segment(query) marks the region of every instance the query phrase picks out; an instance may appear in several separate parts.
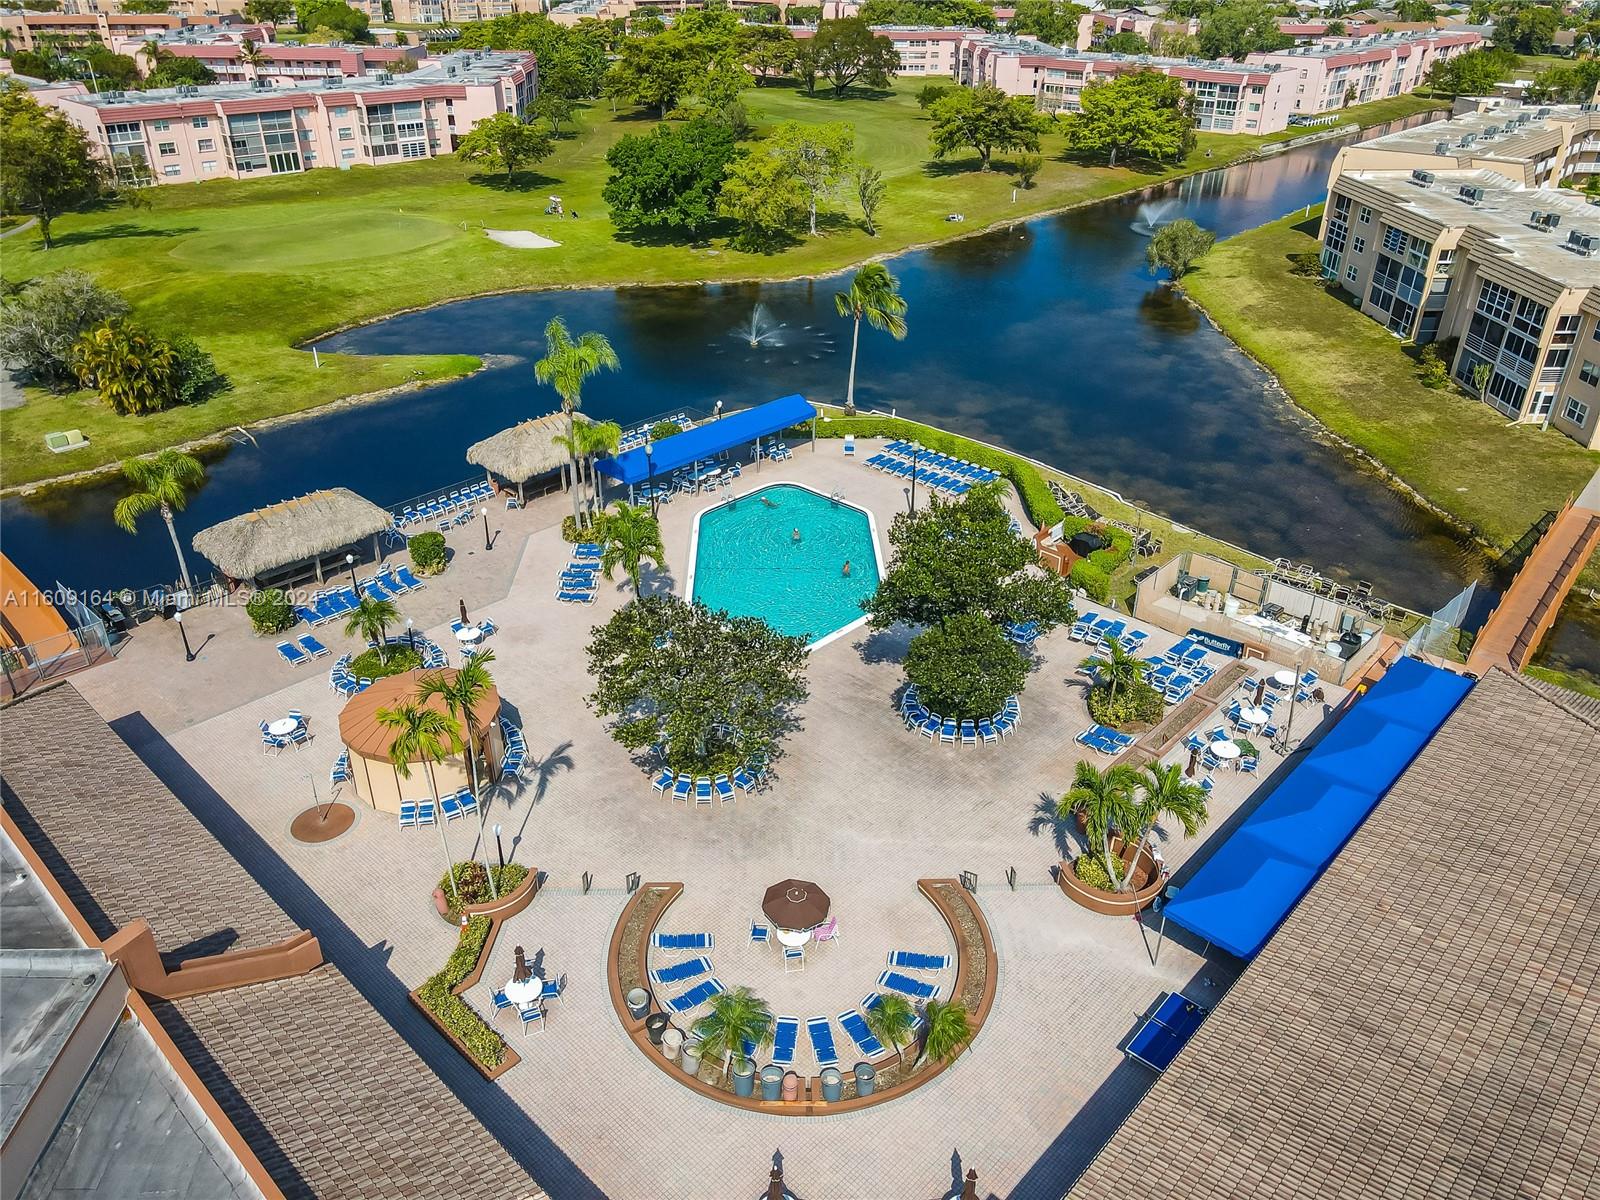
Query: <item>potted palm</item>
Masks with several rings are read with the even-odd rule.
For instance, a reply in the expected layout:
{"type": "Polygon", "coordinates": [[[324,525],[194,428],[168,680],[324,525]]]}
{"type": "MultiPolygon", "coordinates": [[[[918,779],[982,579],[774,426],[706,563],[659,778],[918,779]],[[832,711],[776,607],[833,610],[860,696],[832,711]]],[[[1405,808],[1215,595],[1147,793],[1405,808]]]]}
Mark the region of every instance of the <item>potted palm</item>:
{"type": "Polygon", "coordinates": [[[866,1011],[866,1019],[869,1027],[875,1036],[893,1047],[900,1062],[904,1064],[903,1047],[913,1040],[917,1018],[914,1008],[906,996],[890,992],[881,995],[877,1003],[866,1011]]]}
{"type": "Polygon", "coordinates": [[[735,1096],[750,1097],[754,1089],[754,1064],[746,1048],[763,1049],[771,1046],[774,1035],[774,1019],[769,1007],[745,985],[720,994],[712,999],[710,1012],[693,1024],[693,1032],[700,1040],[700,1055],[731,1064],[735,1096]]]}
{"type": "Polygon", "coordinates": [[[1131,847],[1124,847],[1123,861],[1126,866],[1119,890],[1127,890],[1133,886],[1133,877],[1153,827],[1164,816],[1170,816],[1181,824],[1187,836],[1194,836],[1208,819],[1207,803],[1208,795],[1204,789],[1186,779],[1179,764],[1152,763],[1146,766],[1139,780],[1130,824],[1125,828],[1138,833],[1131,847]]]}
{"type": "Polygon", "coordinates": [[[950,1062],[971,1041],[973,1033],[966,1007],[958,1001],[943,1002],[933,999],[925,1006],[927,1028],[918,1065],[930,1059],[940,1062],[950,1062]]]}
{"type": "Polygon", "coordinates": [[[1135,828],[1136,819],[1133,792],[1140,779],[1139,773],[1129,765],[1119,763],[1102,772],[1089,762],[1079,760],[1075,769],[1074,784],[1058,804],[1058,816],[1063,820],[1075,814],[1089,843],[1089,851],[1103,867],[1112,885],[1111,890],[1121,890],[1123,863],[1112,847],[1113,831],[1135,828]]]}

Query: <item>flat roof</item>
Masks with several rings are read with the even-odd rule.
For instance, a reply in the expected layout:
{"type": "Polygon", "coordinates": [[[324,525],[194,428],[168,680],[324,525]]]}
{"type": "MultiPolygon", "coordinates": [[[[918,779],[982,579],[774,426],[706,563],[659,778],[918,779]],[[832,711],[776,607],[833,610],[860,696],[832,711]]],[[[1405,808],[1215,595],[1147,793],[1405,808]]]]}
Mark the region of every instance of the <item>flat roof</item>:
{"type": "Polygon", "coordinates": [[[1385,1199],[1600,1196],[1600,1060],[1594,1034],[1600,1023],[1600,840],[1594,836],[1595,800],[1600,794],[1600,726],[1524,679],[1495,668],[1475,686],[1076,1183],[1071,1200],[1123,1200],[1133,1179],[1143,1192],[1200,1200],[1229,1200],[1244,1195],[1300,1200],[1350,1195],[1385,1199]]]}
{"type": "Polygon", "coordinates": [[[1397,200],[1400,210],[1413,212],[1432,222],[1454,228],[1469,227],[1490,237],[1490,249],[1500,257],[1572,288],[1600,287],[1600,256],[1586,257],[1563,248],[1573,230],[1600,236],[1600,210],[1587,204],[1579,194],[1565,189],[1519,187],[1492,170],[1433,171],[1434,181],[1423,186],[1407,171],[1346,171],[1338,179],[1359,181],[1397,200]],[[1535,228],[1530,222],[1535,210],[1558,215],[1561,223],[1552,229],[1535,228]],[[1480,187],[1483,196],[1471,205],[1461,199],[1461,187],[1480,187]]]}
{"type": "Polygon", "coordinates": [[[1553,130],[1557,122],[1573,122],[1585,115],[1578,105],[1510,105],[1492,110],[1468,112],[1383,135],[1359,143],[1357,148],[1383,150],[1403,153],[1436,155],[1439,143],[1451,142],[1453,149],[1447,156],[1516,156],[1520,137],[1529,133],[1553,130]],[[1475,139],[1471,146],[1459,147],[1460,140],[1469,134],[1475,139]],[[1486,134],[1491,127],[1500,130],[1495,136],[1486,134]]]}
{"type": "Polygon", "coordinates": [[[1252,53],[1249,58],[1322,59],[1346,57],[1356,60],[1369,53],[1381,53],[1444,41],[1462,45],[1476,36],[1469,31],[1431,29],[1426,31],[1383,33],[1341,41],[1337,44],[1316,44],[1291,47],[1280,50],[1252,53]]]}

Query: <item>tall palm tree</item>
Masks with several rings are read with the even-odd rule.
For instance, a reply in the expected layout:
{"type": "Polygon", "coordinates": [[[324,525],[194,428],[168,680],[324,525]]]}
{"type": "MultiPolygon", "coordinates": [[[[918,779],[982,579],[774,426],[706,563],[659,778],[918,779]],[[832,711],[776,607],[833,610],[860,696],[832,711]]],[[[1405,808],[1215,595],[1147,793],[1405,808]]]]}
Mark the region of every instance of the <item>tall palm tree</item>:
{"type": "Polygon", "coordinates": [[[379,725],[394,732],[389,754],[390,762],[401,777],[410,778],[412,761],[419,759],[425,764],[446,866],[446,876],[453,899],[459,899],[443,816],[438,813],[440,795],[433,766],[462,749],[459,727],[452,717],[416,703],[405,702],[390,708],[379,709],[375,715],[379,725]]]}
{"type": "Polygon", "coordinates": [[[537,382],[552,386],[561,398],[562,408],[568,417],[567,445],[573,482],[573,514],[575,523],[581,523],[577,482],[578,458],[575,414],[581,407],[581,394],[584,381],[604,370],[617,370],[621,364],[607,337],[595,331],[584,332],[574,339],[562,317],[552,317],[545,327],[546,354],[533,365],[537,382]]]}
{"type": "Polygon", "coordinates": [[[602,507],[599,484],[595,466],[596,457],[603,455],[614,455],[619,451],[622,432],[621,426],[615,422],[589,422],[577,431],[579,447],[584,456],[589,485],[589,501],[591,512],[598,512],[602,507]]]}
{"type": "Polygon", "coordinates": [[[1088,841],[1096,848],[1116,889],[1120,891],[1122,883],[1122,864],[1111,852],[1112,830],[1121,830],[1125,836],[1137,827],[1138,816],[1132,793],[1141,780],[1138,771],[1126,764],[1117,764],[1102,772],[1089,762],[1078,761],[1073,786],[1060,801],[1057,814],[1064,820],[1077,811],[1083,814],[1088,841]]]}
{"type": "Polygon", "coordinates": [[[741,1064],[751,1060],[745,1049],[747,1043],[759,1051],[772,1045],[774,1038],[774,1017],[766,1002],[755,996],[748,986],[740,986],[713,997],[709,1013],[694,1023],[693,1031],[700,1039],[702,1056],[720,1060],[730,1067],[733,1060],[741,1064]]]}
{"type": "Polygon", "coordinates": [[[861,322],[864,317],[873,328],[890,333],[895,340],[901,340],[907,335],[907,324],[904,317],[908,304],[898,291],[898,281],[882,263],[872,262],[859,269],[853,277],[848,291],[835,294],[835,305],[839,316],[854,319],[854,328],[847,394],[845,404],[847,414],[855,414],[854,389],[861,322]]]}
{"type": "Polygon", "coordinates": [[[1109,684],[1109,697],[1114,700],[1120,687],[1126,687],[1141,678],[1147,666],[1145,662],[1126,650],[1119,640],[1111,639],[1104,654],[1091,657],[1085,660],[1083,665],[1093,670],[1109,684]]]}
{"type": "Polygon", "coordinates": [[[398,623],[400,616],[397,606],[391,600],[382,600],[362,594],[356,607],[350,610],[345,622],[344,631],[348,636],[359,636],[376,645],[380,663],[386,663],[387,640],[386,633],[387,627],[398,623]]]}
{"type": "Polygon", "coordinates": [[[641,595],[640,570],[642,561],[648,559],[658,570],[664,566],[664,548],[659,524],[647,507],[618,501],[606,520],[603,532],[604,544],[601,567],[606,578],[611,580],[615,568],[620,564],[628,575],[637,598],[641,595]]]}
{"type": "Polygon", "coordinates": [[[1185,779],[1181,765],[1176,763],[1165,765],[1156,762],[1147,765],[1137,782],[1132,829],[1139,833],[1128,862],[1135,866],[1154,825],[1164,816],[1170,816],[1180,822],[1187,836],[1193,837],[1209,818],[1206,789],[1185,779]]]}
{"type": "Polygon", "coordinates": [[[148,64],[147,74],[155,72],[162,64],[173,57],[172,52],[155,39],[150,39],[141,45],[139,52],[145,59],[148,64]]]}
{"type": "Polygon", "coordinates": [[[973,1036],[968,1013],[964,1005],[957,1001],[943,1002],[931,999],[924,1008],[928,1025],[919,1062],[931,1058],[944,1063],[955,1057],[971,1040],[973,1036]]]}
{"type": "MultiPolygon", "coordinates": [[[[481,738],[475,708],[494,684],[488,666],[495,658],[493,650],[486,650],[477,654],[450,676],[441,671],[422,675],[414,696],[420,705],[436,695],[465,732],[469,772],[474,797],[479,797],[478,748],[481,738]]],[[[480,825],[478,842],[493,898],[498,898],[498,884],[488,858],[485,831],[485,806],[481,801],[476,805],[480,825]]]]}
{"type": "Polygon", "coordinates": [[[240,59],[242,63],[258,70],[270,61],[257,44],[249,38],[244,38],[240,47],[240,59]]]}
{"type": "Polygon", "coordinates": [[[917,1020],[914,1008],[905,996],[895,993],[883,993],[875,1004],[865,1014],[869,1028],[881,1040],[890,1043],[899,1056],[902,1047],[913,1040],[917,1020]]]}
{"type": "Polygon", "coordinates": [[[116,524],[130,534],[136,533],[139,518],[152,510],[159,511],[166,525],[176,553],[184,588],[192,594],[193,588],[182,547],[175,529],[174,512],[185,508],[190,491],[204,481],[205,472],[201,463],[191,455],[169,448],[150,458],[134,458],[123,462],[123,474],[136,490],[118,501],[113,510],[113,518],[116,524]]]}

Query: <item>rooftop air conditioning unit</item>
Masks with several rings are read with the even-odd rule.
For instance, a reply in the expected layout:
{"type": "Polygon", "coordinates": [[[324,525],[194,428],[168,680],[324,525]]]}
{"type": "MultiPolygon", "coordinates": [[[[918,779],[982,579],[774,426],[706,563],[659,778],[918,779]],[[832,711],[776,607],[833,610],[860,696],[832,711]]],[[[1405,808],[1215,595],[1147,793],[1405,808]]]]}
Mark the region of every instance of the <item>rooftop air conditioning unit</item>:
{"type": "Polygon", "coordinates": [[[114,89],[103,91],[99,94],[103,99],[115,101],[124,99],[126,94],[121,90],[114,89]]]}
{"type": "Polygon", "coordinates": [[[336,72],[332,72],[325,75],[324,80],[327,85],[334,86],[340,85],[344,82],[344,78],[342,74],[336,72]]]}
{"type": "Polygon", "coordinates": [[[381,85],[393,84],[394,78],[390,72],[384,71],[376,72],[375,78],[377,83],[381,85]]]}
{"type": "Polygon", "coordinates": [[[1426,188],[1435,181],[1435,174],[1429,171],[1418,169],[1414,169],[1411,173],[1411,182],[1417,186],[1426,188]]]}
{"type": "Polygon", "coordinates": [[[1448,156],[1452,148],[1452,143],[1445,141],[1435,142],[1435,154],[1441,156],[1448,156]]]}
{"type": "Polygon", "coordinates": [[[1569,233],[1566,244],[1566,248],[1580,255],[1587,257],[1593,255],[1600,246],[1600,237],[1574,230],[1569,233]]]}
{"type": "Polygon", "coordinates": [[[1555,229],[1559,226],[1561,217],[1559,213],[1551,212],[1542,212],[1536,210],[1533,214],[1532,223],[1537,227],[1546,231],[1555,229]]]}
{"type": "Polygon", "coordinates": [[[1471,133],[1467,133],[1462,135],[1459,142],[1459,146],[1464,148],[1472,146],[1477,141],[1477,135],[1471,133]]]}
{"type": "Polygon", "coordinates": [[[1484,191],[1483,187],[1472,185],[1461,185],[1458,191],[1458,198],[1470,205],[1476,205],[1483,199],[1484,191]]]}
{"type": "Polygon", "coordinates": [[[1540,118],[1544,118],[1550,116],[1552,113],[1552,109],[1546,106],[1538,109],[1536,115],[1540,118]]]}
{"type": "Polygon", "coordinates": [[[1498,136],[1502,131],[1502,127],[1498,125],[1492,125],[1485,128],[1482,135],[1486,140],[1498,136]]]}

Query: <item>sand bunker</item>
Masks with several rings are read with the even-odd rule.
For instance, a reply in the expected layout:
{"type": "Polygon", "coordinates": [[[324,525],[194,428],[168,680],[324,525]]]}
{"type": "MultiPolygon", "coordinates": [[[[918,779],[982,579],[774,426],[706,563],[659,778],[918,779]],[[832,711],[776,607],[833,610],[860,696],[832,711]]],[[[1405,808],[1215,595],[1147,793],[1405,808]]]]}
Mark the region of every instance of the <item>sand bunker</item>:
{"type": "Polygon", "coordinates": [[[486,236],[503,245],[514,248],[535,249],[559,247],[560,243],[527,230],[503,230],[485,229],[486,236]]]}

